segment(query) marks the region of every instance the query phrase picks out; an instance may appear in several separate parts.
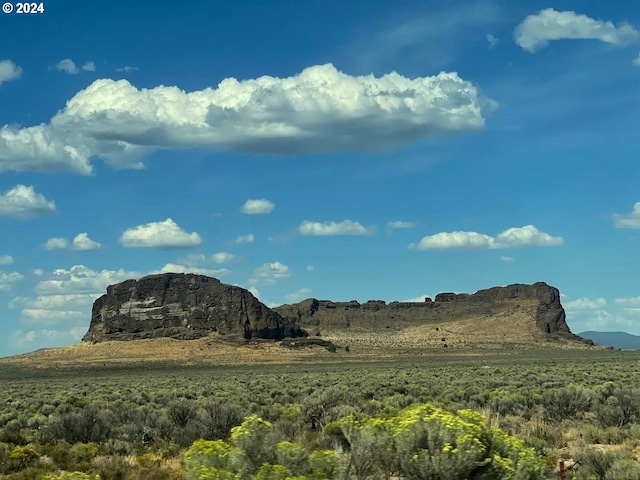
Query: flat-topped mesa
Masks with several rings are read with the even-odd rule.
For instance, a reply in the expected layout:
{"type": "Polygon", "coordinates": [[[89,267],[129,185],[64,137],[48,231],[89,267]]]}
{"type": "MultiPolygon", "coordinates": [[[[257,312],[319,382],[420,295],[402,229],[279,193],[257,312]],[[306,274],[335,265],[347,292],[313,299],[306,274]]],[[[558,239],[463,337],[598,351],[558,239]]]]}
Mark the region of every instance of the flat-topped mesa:
{"type": "MultiPolygon", "coordinates": [[[[327,300],[308,299],[294,305],[283,305],[273,310],[304,327],[316,327],[320,330],[369,329],[401,329],[412,326],[428,324],[440,324],[458,320],[477,319],[477,325],[481,324],[483,318],[496,317],[506,312],[521,311],[535,325],[536,337],[551,339],[560,338],[571,340],[582,340],[571,332],[567,324],[564,310],[561,304],[559,290],[543,282],[539,282],[532,285],[518,284],[481,290],[473,294],[440,293],[435,297],[435,301],[428,297],[422,302],[394,302],[386,303],[380,300],[371,300],[362,304],[356,301],[344,302],[334,302],[327,300]]],[[[505,329],[511,328],[506,320],[505,329]]]]}
{"type": "Polygon", "coordinates": [[[215,332],[233,338],[258,338],[279,340],[283,338],[305,336],[306,332],[292,322],[265,306],[248,291],[240,287],[225,284],[214,278],[201,275],[167,273],[147,276],[137,280],[129,280],[107,287],[107,293],[94,302],[90,327],[82,341],[98,342],[108,340],[131,340],[164,337],[180,339],[193,339],[203,337],[215,332]]]}

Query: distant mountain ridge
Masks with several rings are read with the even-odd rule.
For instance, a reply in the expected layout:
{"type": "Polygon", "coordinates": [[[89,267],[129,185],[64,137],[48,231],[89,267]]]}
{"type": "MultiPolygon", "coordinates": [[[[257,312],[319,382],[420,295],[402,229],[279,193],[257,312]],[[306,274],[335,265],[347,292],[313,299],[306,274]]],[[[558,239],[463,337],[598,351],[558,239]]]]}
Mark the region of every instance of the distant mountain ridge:
{"type": "Polygon", "coordinates": [[[590,331],[586,331],[579,334],[580,337],[591,340],[599,345],[604,346],[628,350],[632,349],[635,350],[640,349],[640,336],[635,335],[624,332],[612,332],[590,331]]]}

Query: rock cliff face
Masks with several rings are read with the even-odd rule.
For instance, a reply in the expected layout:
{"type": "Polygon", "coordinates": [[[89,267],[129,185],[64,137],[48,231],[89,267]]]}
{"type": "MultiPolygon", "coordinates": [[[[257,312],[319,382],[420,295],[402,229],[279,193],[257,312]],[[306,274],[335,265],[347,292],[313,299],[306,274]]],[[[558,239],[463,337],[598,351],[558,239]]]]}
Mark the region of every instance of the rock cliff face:
{"type": "Polygon", "coordinates": [[[442,341],[442,332],[449,332],[466,345],[469,339],[485,342],[499,341],[503,338],[516,339],[521,342],[559,339],[583,341],[580,337],[573,334],[566,323],[565,313],[560,301],[559,290],[542,282],[531,285],[517,284],[501,287],[494,287],[471,294],[439,293],[434,300],[426,297],[424,302],[385,302],[378,299],[361,304],[356,301],[344,302],[334,302],[326,300],[308,299],[297,304],[278,306],[274,310],[312,333],[319,330],[325,338],[345,339],[346,332],[368,331],[389,334],[400,331],[413,335],[428,335],[423,327],[418,333],[414,326],[430,327],[438,341],[442,341]],[[497,325],[500,331],[494,331],[497,325]]]}
{"type": "Polygon", "coordinates": [[[82,340],[92,342],[111,340],[131,340],[164,337],[179,339],[195,339],[216,332],[229,340],[253,338],[279,339],[321,333],[322,339],[355,346],[428,347],[488,346],[515,344],[528,345],[550,341],[585,341],[570,332],[558,290],[542,282],[531,285],[518,284],[481,290],[473,294],[440,293],[435,298],[413,303],[372,300],[361,304],[357,301],[337,302],[326,300],[308,299],[296,304],[269,309],[245,289],[225,284],[216,279],[200,275],[168,273],[148,276],[138,280],[130,280],[107,287],[107,293],[95,301],[89,330],[82,340]]]}
{"type": "Polygon", "coordinates": [[[214,331],[231,338],[250,338],[281,339],[285,337],[297,337],[307,335],[296,324],[270,309],[260,302],[249,292],[242,288],[225,284],[216,279],[200,275],[167,273],[147,276],[137,280],[130,280],[107,287],[107,293],[96,300],[93,306],[90,327],[83,340],[93,342],[109,340],[130,340],[163,337],[182,339],[193,339],[206,336],[214,331]]]}

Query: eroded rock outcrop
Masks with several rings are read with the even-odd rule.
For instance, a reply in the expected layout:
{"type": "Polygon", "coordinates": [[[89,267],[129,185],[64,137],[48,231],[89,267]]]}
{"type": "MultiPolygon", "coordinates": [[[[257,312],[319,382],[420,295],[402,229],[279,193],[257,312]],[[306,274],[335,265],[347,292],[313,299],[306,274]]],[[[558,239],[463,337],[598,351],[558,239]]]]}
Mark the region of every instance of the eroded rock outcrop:
{"type": "Polygon", "coordinates": [[[355,301],[345,302],[334,302],[327,300],[308,299],[296,304],[276,307],[275,311],[312,332],[352,332],[361,331],[380,332],[407,331],[410,327],[434,325],[433,331],[455,331],[462,343],[474,338],[487,342],[494,336],[497,343],[503,338],[516,338],[524,342],[559,339],[583,341],[571,332],[566,322],[565,312],[560,302],[559,290],[540,281],[532,285],[518,284],[481,290],[473,294],[439,293],[434,300],[426,296],[424,302],[391,302],[387,304],[379,300],[374,300],[361,304],[355,301]],[[448,328],[456,322],[465,322],[462,327],[448,328]],[[481,328],[485,322],[490,326],[484,333],[481,328]],[[490,331],[497,325],[501,328],[499,332],[490,331]],[[521,322],[517,325],[511,321],[516,318],[521,322]]]}
{"type": "Polygon", "coordinates": [[[279,339],[287,337],[299,337],[307,334],[292,321],[286,319],[263,304],[248,291],[242,288],[225,284],[214,278],[200,275],[167,273],[147,276],[137,280],[130,280],[107,287],[107,293],[94,302],[90,327],[83,340],[93,342],[109,340],[131,340],[164,337],[180,339],[193,339],[206,336],[215,331],[232,339],[252,338],[279,339]]]}

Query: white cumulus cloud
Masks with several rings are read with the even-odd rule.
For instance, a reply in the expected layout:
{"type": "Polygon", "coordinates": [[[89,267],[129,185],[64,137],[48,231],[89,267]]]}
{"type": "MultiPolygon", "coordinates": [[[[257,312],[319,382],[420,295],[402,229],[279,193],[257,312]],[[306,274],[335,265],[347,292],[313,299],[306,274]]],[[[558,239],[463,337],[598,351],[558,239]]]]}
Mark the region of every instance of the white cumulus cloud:
{"type": "Polygon", "coordinates": [[[13,272],[9,273],[0,271],[0,291],[5,291],[9,290],[14,283],[21,281],[24,277],[23,275],[17,272],[13,272]]]}
{"type": "Polygon", "coordinates": [[[78,67],[72,59],[67,58],[62,60],[56,64],[56,69],[64,72],[68,74],[77,74],[81,71],[87,71],[94,72],[96,68],[94,62],[87,61],[82,67],[78,67]]]}
{"type": "Polygon", "coordinates": [[[0,195],[0,216],[10,217],[20,219],[26,219],[39,216],[50,215],[56,213],[56,209],[55,202],[46,199],[43,195],[36,192],[32,186],[18,185],[0,195]]]}
{"type": "Polygon", "coordinates": [[[285,295],[285,300],[289,303],[296,303],[310,297],[311,289],[307,288],[302,288],[294,292],[285,295]]]}
{"type": "Polygon", "coordinates": [[[78,234],[72,241],[72,249],[79,251],[86,251],[99,250],[102,246],[101,244],[95,241],[91,240],[86,232],[78,234]]]}
{"type": "Polygon", "coordinates": [[[259,299],[260,295],[260,293],[258,289],[254,287],[249,287],[247,290],[257,299],[259,299]]]}
{"type": "Polygon", "coordinates": [[[426,294],[424,295],[418,296],[416,297],[403,300],[401,300],[401,302],[406,303],[424,303],[426,298],[428,297],[432,299],[432,300],[436,297],[433,295],[426,294]]]}
{"type": "Polygon", "coordinates": [[[245,214],[267,214],[271,212],[275,207],[274,203],[266,199],[248,199],[245,203],[241,208],[241,212],[245,214]]]}
{"type": "MultiPolygon", "coordinates": [[[[352,76],[339,71],[331,64],[311,66],[295,76],[284,78],[266,76],[239,81],[234,78],[226,78],[216,87],[188,93],[172,85],[138,89],[126,80],[99,79],[67,101],[66,106],[44,124],[24,128],[7,125],[0,128],[0,170],[37,171],[68,171],[89,175],[92,170],[91,158],[99,157],[115,168],[143,168],[143,156],[157,149],[182,148],[199,148],[240,153],[290,155],[342,151],[374,151],[387,150],[407,143],[440,135],[481,129],[485,124],[485,114],[496,106],[495,102],[483,96],[475,85],[454,73],[443,72],[431,77],[408,78],[394,72],[381,76],[352,76]]],[[[72,73],[78,68],[68,58],[59,67],[72,73]]]]}
{"type": "Polygon", "coordinates": [[[591,299],[584,297],[567,302],[563,303],[564,310],[572,311],[595,310],[599,310],[605,308],[607,305],[607,300],[601,297],[595,299],[591,299]]]}
{"type": "Polygon", "coordinates": [[[562,245],[564,241],[562,237],[555,237],[540,231],[532,225],[510,228],[493,237],[489,235],[471,231],[465,231],[443,232],[423,237],[418,244],[410,243],[409,248],[417,250],[475,249],[500,249],[537,246],[541,247],[562,245]]]}
{"type": "Polygon", "coordinates": [[[59,269],[55,270],[49,278],[38,283],[35,289],[36,297],[28,297],[22,296],[13,298],[9,303],[9,307],[13,309],[20,309],[20,323],[33,327],[47,328],[60,325],[70,326],[81,326],[86,331],[91,315],[91,308],[94,301],[105,292],[107,286],[135,276],[135,272],[130,272],[131,276],[122,271],[111,271],[105,270],[98,272],[77,264],[69,270],[59,269]]]}
{"type": "Polygon", "coordinates": [[[279,262],[273,262],[271,263],[266,263],[254,270],[252,276],[249,280],[250,285],[272,285],[280,280],[290,278],[292,274],[291,273],[289,267],[279,262]]]}
{"type": "Polygon", "coordinates": [[[69,242],[67,239],[60,237],[52,237],[47,240],[43,246],[44,249],[49,250],[67,249],[69,246],[69,242]]]}
{"type": "Polygon", "coordinates": [[[250,243],[254,242],[255,239],[253,234],[249,234],[245,235],[241,235],[236,238],[235,241],[236,244],[241,244],[250,243]]]}
{"type": "Polygon", "coordinates": [[[53,329],[29,330],[19,330],[12,333],[9,337],[9,342],[10,348],[17,352],[28,349],[33,351],[42,348],[51,348],[60,347],[76,343],[80,340],[86,331],[86,327],[77,326],[70,328],[61,330],[53,329]]]}
{"type": "Polygon", "coordinates": [[[619,298],[614,299],[614,303],[617,305],[625,307],[640,307],[640,296],[637,297],[619,298]]]}
{"type": "Polygon", "coordinates": [[[304,221],[299,225],[298,230],[299,234],[305,236],[351,236],[370,235],[375,233],[375,229],[372,227],[366,228],[358,222],[356,222],[349,220],[345,220],[340,222],[330,221],[324,222],[304,221]]]}
{"type": "Polygon", "coordinates": [[[595,20],[587,16],[571,11],[557,11],[551,8],[547,8],[534,15],[527,16],[523,22],[515,28],[514,40],[521,48],[532,53],[541,48],[546,46],[549,41],[565,39],[591,39],[617,45],[627,44],[639,37],[639,32],[630,25],[626,24],[616,26],[610,21],[595,20]]]}
{"type": "Polygon", "coordinates": [[[410,248],[418,250],[441,249],[473,249],[490,248],[494,241],[494,239],[488,235],[482,234],[475,232],[456,231],[452,232],[443,232],[428,236],[423,237],[418,244],[410,244],[410,248]]]}
{"type": "Polygon", "coordinates": [[[498,234],[491,248],[512,248],[530,246],[561,246],[564,242],[563,237],[554,237],[544,232],[542,232],[532,225],[510,228],[498,234]]]}
{"type": "Polygon", "coordinates": [[[89,317],[90,319],[88,312],[73,310],[62,310],[58,309],[54,310],[42,309],[22,309],[20,323],[25,325],[52,326],[62,324],[79,323],[86,324],[89,317]]]}
{"type": "Polygon", "coordinates": [[[634,204],[632,212],[628,214],[613,214],[614,221],[615,228],[632,229],[640,229],[640,201],[634,204]]]}
{"type": "Polygon", "coordinates": [[[13,309],[22,308],[41,310],[74,309],[72,308],[92,306],[93,302],[102,293],[95,293],[93,294],[64,294],[42,295],[35,297],[15,297],[9,303],[9,307],[13,309]]]}
{"type": "Polygon", "coordinates": [[[210,269],[174,263],[168,263],[159,270],[150,273],[189,273],[208,276],[210,277],[221,278],[232,274],[231,270],[225,268],[219,269],[210,269]]]}
{"type": "Polygon", "coordinates": [[[62,60],[56,64],[56,69],[64,72],[70,74],[75,74],[79,73],[79,69],[73,60],[68,58],[62,60]]]}
{"type": "Polygon", "coordinates": [[[392,221],[388,222],[387,227],[389,230],[398,229],[409,229],[414,228],[418,225],[417,224],[413,222],[402,221],[398,220],[399,221],[392,221]]]}
{"type": "Polygon", "coordinates": [[[121,72],[128,73],[133,72],[138,70],[138,67],[125,65],[127,66],[125,66],[117,68],[116,69],[117,72],[121,72]]]}
{"type": "Polygon", "coordinates": [[[128,248],[190,248],[199,246],[202,242],[200,235],[195,232],[189,233],[180,228],[170,217],[165,220],[160,222],[152,222],[127,229],[121,236],[119,240],[120,244],[128,248]]]}
{"type": "Polygon", "coordinates": [[[14,263],[14,259],[12,256],[8,255],[0,255],[0,265],[10,265],[14,263]]]}
{"type": "Polygon", "coordinates": [[[23,71],[21,67],[20,67],[10,60],[0,60],[0,86],[2,83],[18,79],[21,77],[23,71]]]}
{"type": "Polygon", "coordinates": [[[69,241],[67,239],[58,237],[49,238],[43,247],[47,250],[66,249],[78,251],[88,251],[99,250],[102,246],[101,244],[89,238],[87,233],[83,232],[78,234],[73,240],[69,241]]]}
{"type": "Polygon", "coordinates": [[[637,57],[632,60],[632,65],[635,66],[640,66],[640,51],[637,56],[637,57]]]}
{"type": "Polygon", "coordinates": [[[100,271],[95,271],[90,268],[83,265],[75,265],[68,269],[55,269],[48,278],[37,283],[35,290],[38,295],[65,295],[88,294],[102,294],[106,292],[107,286],[115,284],[130,279],[138,278],[142,276],[139,272],[131,271],[127,271],[123,269],[115,270],[110,270],[104,269],[100,271]]]}
{"type": "Polygon", "coordinates": [[[228,252],[219,252],[211,255],[211,259],[214,263],[219,264],[228,263],[234,260],[235,256],[232,254],[228,252]]]}

